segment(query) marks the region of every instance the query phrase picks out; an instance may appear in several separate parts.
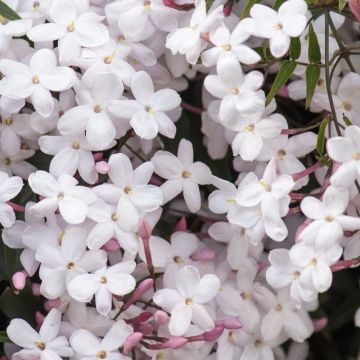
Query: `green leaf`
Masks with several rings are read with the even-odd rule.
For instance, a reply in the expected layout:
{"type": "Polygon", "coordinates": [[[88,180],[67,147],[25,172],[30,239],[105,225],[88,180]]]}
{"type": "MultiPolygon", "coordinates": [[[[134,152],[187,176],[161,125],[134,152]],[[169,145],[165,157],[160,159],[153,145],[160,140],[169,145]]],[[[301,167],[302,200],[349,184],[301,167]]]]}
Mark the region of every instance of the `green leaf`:
{"type": "Polygon", "coordinates": [[[280,7],[286,0],[275,0],[273,7],[274,10],[278,10],[280,7]]]}
{"type": "Polygon", "coordinates": [[[325,139],[325,131],[330,119],[329,115],[322,120],[322,121],[320,125],[317,140],[316,149],[319,155],[322,156],[324,151],[325,139]]]}
{"type": "Polygon", "coordinates": [[[11,343],[11,341],[7,335],[6,331],[0,331],[0,343],[11,343]]]}
{"type": "Polygon", "coordinates": [[[281,64],[281,65],[277,75],[271,88],[267,96],[266,101],[266,105],[268,105],[281,88],[288,80],[294,71],[296,67],[296,63],[294,61],[286,60],[281,64]]]}
{"type": "Polygon", "coordinates": [[[348,2],[348,0],[339,0],[338,7],[339,12],[342,12],[347,4],[348,2]]]}
{"type": "Polygon", "coordinates": [[[343,115],[343,120],[347,126],[349,126],[353,125],[353,124],[349,118],[347,116],[343,115]]]}
{"type": "Polygon", "coordinates": [[[208,12],[214,2],[214,0],[206,0],[206,9],[208,12]]]}
{"type": "Polygon", "coordinates": [[[301,51],[301,43],[299,38],[297,37],[295,38],[291,38],[290,48],[289,50],[290,58],[293,60],[295,60],[299,58],[301,51]]]}
{"type": "Polygon", "coordinates": [[[244,19],[244,18],[248,17],[248,16],[253,5],[261,2],[261,0],[248,0],[246,3],[240,16],[240,19],[244,19]]]}
{"type": "Polygon", "coordinates": [[[317,65],[311,64],[307,66],[306,71],[306,108],[308,108],[310,104],[315,91],[316,86],[318,81],[320,77],[320,69],[317,65]]]}
{"type": "Polygon", "coordinates": [[[309,24],[308,41],[308,58],[311,63],[319,63],[321,60],[321,53],[319,45],[317,36],[315,32],[311,23],[309,24]]]}
{"type": "Polygon", "coordinates": [[[7,5],[2,1],[0,0],[0,16],[10,20],[16,20],[21,18],[20,16],[7,5]]]}

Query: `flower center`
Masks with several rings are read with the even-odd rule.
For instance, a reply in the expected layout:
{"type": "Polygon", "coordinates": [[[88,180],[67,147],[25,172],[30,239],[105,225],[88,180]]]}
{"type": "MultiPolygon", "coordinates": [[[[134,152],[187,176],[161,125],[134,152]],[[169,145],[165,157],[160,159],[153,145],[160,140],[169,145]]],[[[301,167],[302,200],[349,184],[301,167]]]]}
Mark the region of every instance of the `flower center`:
{"type": "Polygon", "coordinates": [[[115,54],[115,50],[111,55],[104,58],[104,63],[107,64],[111,64],[114,58],[116,53],[115,54]]]}
{"type": "Polygon", "coordinates": [[[63,232],[62,230],[58,235],[58,241],[60,246],[62,243],[63,238],[65,234],[64,230],[63,232]]]}
{"type": "Polygon", "coordinates": [[[144,2],[144,6],[147,11],[150,11],[151,9],[151,1],[147,0],[145,1],[144,2]]]}
{"type": "Polygon", "coordinates": [[[112,213],[111,217],[112,221],[117,221],[118,219],[117,213],[113,212],[115,213],[112,213]]]}
{"type": "Polygon", "coordinates": [[[5,120],[5,124],[9,126],[13,124],[13,119],[10,117],[5,120]]]}
{"type": "Polygon", "coordinates": [[[235,199],[231,198],[227,199],[226,198],[226,202],[229,204],[236,204],[236,203],[235,199]]]}
{"type": "Polygon", "coordinates": [[[39,84],[40,80],[38,76],[39,75],[34,75],[36,76],[33,76],[32,80],[33,84],[39,84]]]}
{"type": "Polygon", "coordinates": [[[104,276],[103,275],[100,279],[100,283],[102,284],[106,284],[107,282],[107,278],[104,276]]]}
{"type": "Polygon", "coordinates": [[[335,220],[335,217],[331,214],[327,216],[325,217],[327,218],[325,218],[327,222],[331,222],[335,220]]]}
{"type": "Polygon", "coordinates": [[[352,158],[355,160],[360,160],[360,152],[355,152],[352,154],[352,158]]]}
{"type": "Polygon", "coordinates": [[[154,114],[155,113],[155,109],[153,109],[153,108],[149,106],[145,106],[145,111],[151,114],[154,114]]]}
{"type": "Polygon", "coordinates": [[[35,343],[35,344],[38,349],[42,351],[45,350],[46,346],[44,342],[38,341],[36,342],[35,343]]]}
{"type": "Polygon", "coordinates": [[[1,15],[0,16],[0,23],[4,25],[6,25],[7,24],[9,20],[4,17],[1,15]]]}
{"type": "Polygon", "coordinates": [[[186,298],[185,300],[185,304],[188,305],[192,305],[193,303],[193,299],[191,298],[186,298]]]}
{"type": "Polygon", "coordinates": [[[347,100],[344,100],[342,104],[344,109],[347,111],[350,111],[352,108],[351,102],[347,100]]]}
{"type": "Polygon", "coordinates": [[[76,142],[72,144],[72,148],[76,150],[79,150],[80,148],[80,144],[77,142],[76,142]]]}
{"type": "Polygon", "coordinates": [[[231,93],[235,95],[238,95],[239,93],[239,89],[237,87],[233,87],[231,90],[231,93]]]}
{"type": "Polygon", "coordinates": [[[273,29],[278,31],[283,29],[283,28],[282,24],[278,23],[274,25],[273,28],[273,29]]]}
{"type": "Polygon", "coordinates": [[[183,179],[184,178],[188,178],[192,176],[192,173],[189,171],[183,171],[182,174],[183,179]]]}
{"type": "Polygon", "coordinates": [[[255,128],[255,125],[251,124],[247,126],[243,129],[248,132],[253,132],[255,128]]]}
{"type": "Polygon", "coordinates": [[[278,160],[283,160],[286,155],[286,154],[285,150],[281,149],[280,151],[279,149],[277,156],[278,160]]]}
{"type": "Polygon", "coordinates": [[[182,257],[178,256],[174,256],[176,257],[173,257],[173,261],[178,264],[184,263],[184,259],[183,261],[182,257]]]}
{"type": "Polygon", "coordinates": [[[40,7],[40,3],[36,1],[36,2],[33,3],[32,7],[34,11],[39,11],[40,7]]]}
{"type": "Polygon", "coordinates": [[[72,21],[67,28],[67,31],[70,32],[74,32],[75,28],[75,23],[72,21]]]}
{"type": "Polygon", "coordinates": [[[8,166],[9,165],[11,164],[11,160],[9,158],[5,158],[4,160],[4,164],[8,166]]]}
{"type": "Polygon", "coordinates": [[[280,312],[281,312],[283,308],[281,304],[277,304],[275,307],[275,311],[280,312]]]}
{"type": "Polygon", "coordinates": [[[301,274],[299,271],[294,271],[292,275],[293,279],[295,280],[299,279],[299,278],[301,274]]]}
{"type": "Polygon", "coordinates": [[[118,42],[120,43],[124,43],[126,40],[124,36],[123,35],[119,35],[117,38],[118,42]]]}
{"type": "Polygon", "coordinates": [[[73,262],[71,262],[67,264],[67,269],[69,270],[73,270],[75,267],[75,263],[73,262]]]}
{"type": "Polygon", "coordinates": [[[95,113],[99,113],[103,111],[104,110],[103,106],[99,105],[95,105],[97,106],[94,106],[93,110],[95,113]]]}
{"type": "Polygon", "coordinates": [[[97,358],[101,359],[105,359],[106,357],[106,352],[104,351],[99,351],[96,355],[97,358]]]}
{"type": "Polygon", "coordinates": [[[309,261],[309,266],[316,266],[317,264],[317,259],[314,258],[309,261]]]}
{"type": "Polygon", "coordinates": [[[64,194],[63,192],[60,192],[57,197],[59,201],[60,200],[63,200],[65,195],[64,194]]]}
{"type": "Polygon", "coordinates": [[[132,188],[129,186],[127,186],[122,190],[128,195],[132,194],[132,188]]]}
{"type": "Polygon", "coordinates": [[[324,81],[324,80],[320,78],[320,79],[317,80],[317,86],[321,87],[322,85],[323,87],[324,81]]]}
{"type": "Polygon", "coordinates": [[[258,348],[262,346],[262,342],[258,339],[254,342],[255,347],[258,348]]]}
{"type": "Polygon", "coordinates": [[[24,143],[22,144],[21,145],[21,149],[24,150],[29,150],[30,148],[28,144],[24,143]]]}
{"type": "Polygon", "coordinates": [[[226,51],[230,51],[232,48],[233,47],[229,44],[225,44],[220,46],[226,51]]]}
{"type": "Polygon", "coordinates": [[[251,294],[247,292],[242,292],[240,295],[243,300],[250,300],[251,298],[251,294]]]}
{"type": "Polygon", "coordinates": [[[154,359],[159,360],[164,360],[165,358],[163,352],[159,352],[156,356],[156,358],[154,359]]]}
{"type": "Polygon", "coordinates": [[[260,181],[259,179],[259,184],[262,185],[267,192],[271,192],[272,189],[270,184],[269,184],[265,181],[262,179],[260,181]]]}

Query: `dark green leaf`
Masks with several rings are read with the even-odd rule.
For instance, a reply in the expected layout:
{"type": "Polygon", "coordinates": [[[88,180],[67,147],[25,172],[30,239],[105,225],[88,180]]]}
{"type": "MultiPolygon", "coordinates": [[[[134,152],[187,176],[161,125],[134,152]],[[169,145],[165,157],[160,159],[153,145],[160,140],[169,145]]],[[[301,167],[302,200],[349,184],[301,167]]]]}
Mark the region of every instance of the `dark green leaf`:
{"type": "Polygon", "coordinates": [[[325,139],[325,131],[330,119],[329,116],[326,116],[322,121],[320,125],[317,140],[316,149],[319,155],[322,156],[324,151],[325,139]]]}
{"type": "Polygon", "coordinates": [[[307,66],[306,71],[306,107],[309,107],[310,104],[315,91],[316,86],[318,81],[320,77],[320,69],[317,65],[311,64],[307,66]]]}
{"type": "Polygon", "coordinates": [[[317,36],[315,32],[311,23],[309,24],[308,41],[308,58],[311,63],[319,63],[321,60],[321,53],[319,45],[317,36]]]}
{"type": "Polygon", "coordinates": [[[211,7],[214,1],[215,0],[206,0],[206,8],[208,12],[211,7]]]}
{"type": "Polygon", "coordinates": [[[10,20],[15,20],[20,19],[20,16],[7,5],[2,1],[0,0],[0,16],[10,20]]]}
{"type": "Polygon", "coordinates": [[[295,38],[291,38],[290,48],[289,50],[290,58],[293,60],[295,60],[299,58],[301,51],[301,43],[299,38],[297,37],[295,38]]]}
{"type": "Polygon", "coordinates": [[[353,125],[351,121],[347,116],[343,115],[343,120],[347,126],[349,126],[353,125]]]}
{"type": "Polygon", "coordinates": [[[296,67],[296,63],[292,61],[288,60],[285,60],[281,65],[277,75],[271,88],[267,96],[266,101],[266,105],[268,105],[281,88],[288,80],[294,71],[296,67]]]}
{"type": "Polygon", "coordinates": [[[348,0],[339,0],[338,6],[338,10],[341,12],[342,12],[348,2],[348,0]]]}
{"type": "Polygon", "coordinates": [[[278,10],[279,8],[286,0],[275,0],[273,7],[274,10],[278,10]]]}
{"type": "Polygon", "coordinates": [[[6,331],[0,331],[0,343],[11,343],[11,341],[8,337],[6,331]]]}
{"type": "Polygon", "coordinates": [[[251,9],[254,4],[259,3],[262,1],[260,0],[248,0],[246,3],[240,16],[240,19],[244,19],[244,18],[248,17],[249,14],[251,9]]]}

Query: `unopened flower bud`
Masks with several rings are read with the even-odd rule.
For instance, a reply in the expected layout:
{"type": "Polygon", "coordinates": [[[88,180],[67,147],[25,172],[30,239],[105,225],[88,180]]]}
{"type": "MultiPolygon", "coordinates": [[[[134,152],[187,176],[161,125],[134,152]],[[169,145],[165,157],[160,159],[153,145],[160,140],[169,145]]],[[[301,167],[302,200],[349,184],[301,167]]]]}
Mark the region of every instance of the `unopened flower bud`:
{"type": "Polygon", "coordinates": [[[108,163],[105,161],[99,161],[101,162],[97,162],[95,166],[96,171],[100,174],[106,174],[110,171],[110,167],[108,163]]]}
{"type": "Polygon", "coordinates": [[[26,283],[26,279],[28,276],[26,272],[24,271],[19,271],[21,272],[16,272],[12,277],[12,282],[15,289],[20,291],[24,289],[26,283]]]}
{"type": "Polygon", "coordinates": [[[40,284],[36,283],[33,283],[32,286],[32,292],[34,296],[39,296],[41,295],[40,288],[40,284]]]}
{"type": "Polygon", "coordinates": [[[352,13],[358,22],[360,22],[360,1],[358,0],[349,0],[348,3],[350,9],[352,13]]]}
{"type": "Polygon", "coordinates": [[[182,216],[178,222],[175,227],[175,231],[186,231],[187,229],[187,224],[186,217],[184,216],[182,216]]]}
{"type": "Polygon", "coordinates": [[[112,238],[106,243],[102,246],[102,249],[106,251],[115,251],[119,249],[120,247],[119,243],[118,242],[116,239],[112,238]]]}
{"type": "Polygon", "coordinates": [[[322,317],[324,318],[314,319],[313,322],[314,328],[316,332],[320,331],[326,327],[328,323],[328,318],[326,317],[322,317]]]}
{"type": "Polygon", "coordinates": [[[210,261],[214,260],[215,256],[215,252],[213,250],[206,248],[202,248],[191,255],[191,259],[195,261],[210,261]]]}
{"type": "Polygon", "coordinates": [[[124,353],[128,355],[133,348],[135,346],[142,340],[143,336],[144,335],[140,332],[135,332],[131,334],[127,337],[127,338],[124,345],[124,353]]]}
{"type": "Polygon", "coordinates": [[[93,156],[95,161],[100,161],[103,157],[103,153],[101,152],[96,152],[98,153],[94,153],[93,156]]]}
{"type": "Polygon", "coordinates": [[[213,341],[220,337],[224,330],[224,327],[222,326],[216,326],[215,328],[209,331],[204,333],[203,335],[204,341],[213,341]]]}
{"type": "Polygon", "coordinates": [[[160,325],[164,325],[168,322],[169,318],[168,314],[165,312],[161,310],[157,310],[154,314],[154,318],[155,322],[159,324],[160,325]]]}
{"type": "Polygon", "coordinates": [[[222,320],[222,326],[226,329],[232,330],[236,330],[242,328],[242,325],[240,321],[236,318],[232,317],[229,317],[222,320]]]}

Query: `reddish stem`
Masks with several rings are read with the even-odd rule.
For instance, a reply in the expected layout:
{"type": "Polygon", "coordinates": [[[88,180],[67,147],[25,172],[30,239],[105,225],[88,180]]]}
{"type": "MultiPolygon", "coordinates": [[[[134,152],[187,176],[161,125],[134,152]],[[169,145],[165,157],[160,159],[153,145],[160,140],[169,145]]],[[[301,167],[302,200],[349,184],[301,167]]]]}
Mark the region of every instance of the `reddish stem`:
{"type": "Polygon", "coordinates": [[[313,173],[317,170],[323,166],[322,164],[318,162],[303,171],[293,174],[292,175],[293,179],[296,181],[304,177],[309,175],[309,174],[313,173]]]}
{"type": "Polygon", "coordinates": [[[9,202],[6,203],[11,206],[14,210],[18,212],[23,212],[24,214],[25,210],[25,207],[14,203],[9,201],[9,202]]]}
{"type": "Polygon", "coordinates": [[[181,103],[181,107],[186,110],[192,113],[199,115],[201,115],[204,110],[193,105],[187,103],[183,101],[181,103]]]}

